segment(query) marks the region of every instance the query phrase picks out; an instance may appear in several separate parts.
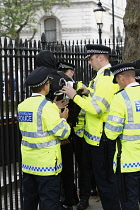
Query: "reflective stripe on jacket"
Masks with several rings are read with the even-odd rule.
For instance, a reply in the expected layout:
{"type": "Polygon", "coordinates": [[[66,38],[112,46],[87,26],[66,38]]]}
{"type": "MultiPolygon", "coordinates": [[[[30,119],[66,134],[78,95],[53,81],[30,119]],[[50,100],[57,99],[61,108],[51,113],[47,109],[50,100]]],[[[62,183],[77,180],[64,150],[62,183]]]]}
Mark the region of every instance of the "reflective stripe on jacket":
{"type": "Polygon", "coordinates": [[[99,146],[99,144],[103,129],[103,122],[106,122],[111,101],[115,93],[119,90],[119,86],[115,84],[113,84],[112,79],[113,81],[113,76],[111,72],[110,71],[110,76],[108,75],[104,75],[104,68],[96,77],[94,81],[94,93],[92,97],[84,98],[81,97],[77,95],[74,98],[74,102],[78,104],[81,108],[85,110],[86,113],[85,118],[86,123],[85,126],[84,137],[87,143],[91,144],[92,145],[99,146]]]}
{"type": "MultiPolygon", "coordinates": [[[[82,138],[84,135],[84,131],[85,117],[85,111],[82,109],[81,109],[79,114],[78,117],[78,123],[77,123],[75,128],[74,126],[74,131],[76,135],[82,138]]],[[[77,90],[83,87],[86,87],[85,83],[84,85],[82,81],[78,81],[77,84],[77,90]]],[[[84,95],[83,97],[85,97],[84,95]]]]}
{"type": "Polygon", "coordinates": [[[68,138],[70,132],[70,128],[67,122],[63,121],[60,117],[58,108],[55,103],[47,100],[42,96],[38,96],[34,97],[30,97],[19,104],[18,109],[18,114],[19,126],[21,131],[22,137],[21,147],[22,157],[22,168],[23,172],[42,176],[49,175],[58,174],[62,169],[62,164],[60,146],[60,140],[68,138]]]}
{"type": "Polygon", "coordinates": [[[89,93],[89,97],[93,97],[94,91],[94,82],[95,82],[93,78],[89,83],[89,86],[87,88],[90,92],[89,93]]]}
{"type": "MultiPolygon", "coordinates": [[[[140,86],[135,86],[133,87],[126,87],[125,90],[124,90],[120,92],[115,95],[111,104],[110,111],[110,115],[109,113],[108,119],[105,125],[105,130],[106,134],[109,139],[114,140],[119,136],[120,138],[121,143],[122,147],[121,160],[121,172],[133,172],[140,171],[140,86]]],[[[116,153],[114,159],[114,170],[116,170],[117,162],[117,155],[118,151],[116,149],[116,153]]]]}

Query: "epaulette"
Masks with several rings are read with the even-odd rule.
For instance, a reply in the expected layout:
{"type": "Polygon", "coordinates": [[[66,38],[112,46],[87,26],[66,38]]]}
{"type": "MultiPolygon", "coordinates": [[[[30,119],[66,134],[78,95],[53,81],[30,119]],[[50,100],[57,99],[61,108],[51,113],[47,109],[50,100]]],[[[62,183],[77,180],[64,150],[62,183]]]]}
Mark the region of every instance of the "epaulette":
{"type": "Polygon", "coordinates": [[[114,94],[117,94],[125,89],[122,89],[118,91],[114,94]]]}
{"type": "Polygon", "coordinates": [[[104,76],[110,76],[110,69],[108,68],[104,70],[104,76]]]}

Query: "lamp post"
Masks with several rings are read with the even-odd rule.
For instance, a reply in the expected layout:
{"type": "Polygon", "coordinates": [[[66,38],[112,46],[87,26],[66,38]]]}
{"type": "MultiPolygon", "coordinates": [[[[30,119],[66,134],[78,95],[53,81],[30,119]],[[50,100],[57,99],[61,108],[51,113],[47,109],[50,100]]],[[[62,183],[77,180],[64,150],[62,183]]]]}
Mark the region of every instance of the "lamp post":
{"type": "Polygon", "coordinates": [[[112,0],[112,17],[113,31],[113,50],[115,50],[115,28],[114,15],[114,0],[112,0]]]}
{"type": "Polygon", "coordinates": [[[101,4],[100,0],[99,1],[97,4],[97,5],[93,11],[95,15],[97,25],[99,34],[99,43],[100,45],[102,41],[101,38],[103,24],[103,15],[106,10],[104,10],[106,9],[102,7],[102,2],[101,4]]]}

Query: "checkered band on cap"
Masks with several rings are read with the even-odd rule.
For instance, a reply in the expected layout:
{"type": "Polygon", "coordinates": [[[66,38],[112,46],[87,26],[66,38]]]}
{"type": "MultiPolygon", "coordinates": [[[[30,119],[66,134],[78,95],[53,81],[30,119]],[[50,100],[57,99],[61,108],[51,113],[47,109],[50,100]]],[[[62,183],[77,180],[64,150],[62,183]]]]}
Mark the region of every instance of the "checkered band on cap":
{"type": "Polygon", "coordinates": [[[132,66],[133,67],[127,67],[121,68],[113,72],[114,76],[115,75],[128,70],[134,70],[136,69],[132,66]]]}
{"type": "Polygon", "coordinates": [[[40,83],[36,85],[30,85],[30,87],[39,87],[46,83],[49,78],[49,76],[47,76],[47,78],[43,81],[40,83]]]}
{"type": "Polygon", "coordinates": [[[90,49],[92,50],[87,50],[87,54],[109,54],[109,51],[104,50],[100,50],[90,49]]]}
{"type": "Polygon", "coordinates": [[[75,69],[71,66],[61,63],[60,63],[58,67],[58,68],[67,69],[73,69],[71,70],[75,69]]]}

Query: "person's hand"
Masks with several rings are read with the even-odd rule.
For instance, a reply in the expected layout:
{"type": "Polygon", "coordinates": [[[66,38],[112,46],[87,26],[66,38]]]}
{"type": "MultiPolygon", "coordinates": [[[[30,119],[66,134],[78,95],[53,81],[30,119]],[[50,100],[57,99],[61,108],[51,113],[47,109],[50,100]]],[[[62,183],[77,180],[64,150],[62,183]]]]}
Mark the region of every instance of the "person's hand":
{"type": "Polygon", "coordinates": [[[67,139],[61,141],[61,145],[69,144],[71,142],[67,139]]]}
{"type": "Polygon", "coordinates": [[[69,99],[64,99],[57,101],[57,96],[56,96],[53,101],[57,106],[59,109],[65,108],[68,104],[69,103],[69,99]]]}
{"type": "Polygon", "coordinates": [[[63,86],[62,90],[59,90],[60,92],[66,94],[70,99],[74,99],[73,98],[77,93],[75,89],[74,90],[70,84],[67,85],[69,86],[63,86]]]}
{"type": "Polygon", "coordinates": [[[81,93],[83,95],[88,95],[90,91],[84,87],[79,89],[82,90],[81,93]]]}
{"type": "Polygon", "coordinates": [[[66,106],[64,109],[60,114],[60,118],[64,118],[67,119],[68,117],[69,110],[66,106]]]}

